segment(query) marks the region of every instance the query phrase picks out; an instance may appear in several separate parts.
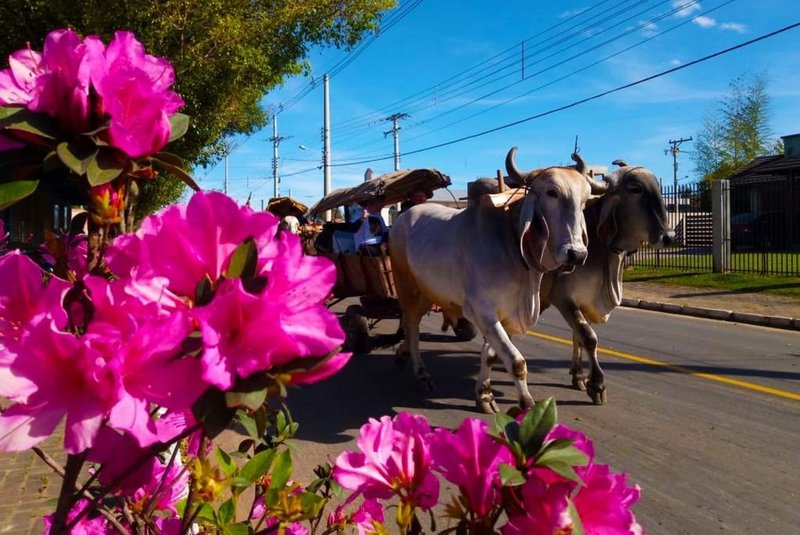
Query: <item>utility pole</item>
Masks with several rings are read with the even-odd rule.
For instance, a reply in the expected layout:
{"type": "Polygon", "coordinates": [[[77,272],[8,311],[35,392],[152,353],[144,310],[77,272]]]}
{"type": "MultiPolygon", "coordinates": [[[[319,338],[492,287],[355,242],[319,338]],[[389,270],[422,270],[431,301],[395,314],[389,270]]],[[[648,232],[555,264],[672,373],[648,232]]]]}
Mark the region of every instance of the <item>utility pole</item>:
{"type": "MultiPolygon", "coordinates": [[[[330,193],[331,185],[330,152],[330,128],[329,89],[329,77],[327,73],[323,77],[323,112],[324,116],[323,135],[323,159],[324,181],[324,197],[330,193]]],[[[324,220],[331,221],[331,213],[329,209],[324,215],[324,220]]]]}
{"type": "Polygon", "coordinates": [[[277,114],[273,112],[272,116],[273,130],[273,136],[268,140],[273,142],[273,158],[272,162],[273,178],[273,189],[274,193],[273,198],[278,198],[280,191],[279,162],[279,145],[281,141],[292,137],[293,136],[284,137],[278,136],[278,127],[277,114]]]}
{"type": "Polygon", "coordinates": [[[396,113],[384,119],[393,123],[392,130],[383,133],[386,137],[389,133],[393,134],[394,148],[394,170],[397,171],[400,169],[399,137],[400,128],[398,125],[398,121],[409,117],[409,115],[404,113],[396,113]]]}
{"type": "Polygon", "coordinates": [[[227,196],[228,190],[228,155],[226,152],[224,159],[224,174],[223,191],[227,196]]]}
{"type": "MultiPolygon", "coordinates": [[[[674,189],[674,193],[677,201],[678,184],[678,155],[680,151],[680,145],[685,142],[694,140],[690,137],[688,138],[683,138],[675,140],[669,140],[670,148],[665,150],[665,154],[667,153],[671,153],[673,157],[674,180],[673,181],[674,189]]],[[[676,203],[676,212],[677,210],[677,202],[676,203]]]]}

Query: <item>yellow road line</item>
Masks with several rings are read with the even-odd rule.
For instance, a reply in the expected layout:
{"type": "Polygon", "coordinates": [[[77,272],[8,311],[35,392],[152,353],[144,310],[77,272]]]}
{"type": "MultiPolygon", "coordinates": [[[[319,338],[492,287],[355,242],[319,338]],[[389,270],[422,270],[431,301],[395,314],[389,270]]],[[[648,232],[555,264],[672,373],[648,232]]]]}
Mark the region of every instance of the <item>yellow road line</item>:
{"type": "MultiPolygon", "coordinates": [[[[690,375],[755,391],[793,400],[800,401],[800,394],[793,392],[777,389],[749,382],[704,372],[695,371],[685,367],[676,365],[661,361],[629,354],[609,349],[598,348],[597,352],[640,363],[669,369],[690,375]]],[[[572,341],[564,338],[549,335],[537,332],[527,331],[528,335],[550,341],[570,346],[572,346],[572,341]]]]}

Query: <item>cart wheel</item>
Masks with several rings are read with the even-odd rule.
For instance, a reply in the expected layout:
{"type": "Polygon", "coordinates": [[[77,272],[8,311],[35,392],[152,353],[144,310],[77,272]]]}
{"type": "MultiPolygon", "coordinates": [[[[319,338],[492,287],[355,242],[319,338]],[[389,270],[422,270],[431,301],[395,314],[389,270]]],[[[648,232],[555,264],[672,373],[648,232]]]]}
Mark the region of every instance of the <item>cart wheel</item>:
{"type": "Polygon", "coordinates": [[[456,338],[460,341],[469,341],[475,338],[477,334],[477,331],[473,324],[472,324],[465,318],[460,318],[457,323],[453,328],[456,338]]]}
{"type": "Polygon", "coordinates": [[[344,316],[344,328],[346,336],[345,345],[346,349],[355,353],[364,354],[368,353],[370,349],[370,344],[367,319],[364,315],[364,308],[358,305],[351,305],[347,307],[344,316]]]}

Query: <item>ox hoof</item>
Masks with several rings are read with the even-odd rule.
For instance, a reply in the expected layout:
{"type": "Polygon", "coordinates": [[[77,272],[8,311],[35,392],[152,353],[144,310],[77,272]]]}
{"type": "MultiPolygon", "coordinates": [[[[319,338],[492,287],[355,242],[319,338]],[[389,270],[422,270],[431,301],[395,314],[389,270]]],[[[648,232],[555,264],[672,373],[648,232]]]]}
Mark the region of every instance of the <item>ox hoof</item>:
{"type": "Polygon", "coordinates": [[[406,365],[410,358],[410,353],[407,351],[403,351],[399,350],[395,352],[394,359],[395,364],[398,368],[402,368],[406,365]]]}
{"type": "Polygon", "coordinates": [[[423,373],[417,375],[415,379],[415,385],[417,389],[423,391],[430,392],[435,390],[435,386],[431,376],[425,371],[421,372],[423,373]]]}
{"type": "Polygon", "coordinates": [[[586,391],[587,387],[586,385],[587,381],[587,376],[578,376],[572,375],[572,386],[576,389],[580,391],[586,391]]]}
{"type": "Polygon", "coordinates": [[[592,400],[595,405],[604,405],[607,401],[607,391],[605,385],[594,385],[590,383],[587,383],[587,393],[592,400]]]}
{"type": "Polygon", "coordinates": [[[492,414],[500,412],[499,408],[497,405],[493,396],[489,398],[480,398],[476,399],[476,405],[479,410],[484,413],[488,414],[492,414]]]}
{"type": "Polygon", "coordinates": [[[531,396],[520,398],[519,405],[522,410],[533,408],[535,406],[535,402],[533,398],[531,396]]]}

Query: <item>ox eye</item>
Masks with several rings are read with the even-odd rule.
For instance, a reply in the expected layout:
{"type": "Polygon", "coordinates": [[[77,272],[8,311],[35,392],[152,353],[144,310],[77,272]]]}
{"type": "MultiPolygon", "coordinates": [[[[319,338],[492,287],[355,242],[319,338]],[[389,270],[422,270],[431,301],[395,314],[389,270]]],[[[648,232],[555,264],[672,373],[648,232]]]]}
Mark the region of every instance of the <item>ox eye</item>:
{"type": "Polygon", "coordinates": [[[548,190],[546,193],[548,197],[556,198],[558,197],[558,193],[554,190],[548,190]]]}

